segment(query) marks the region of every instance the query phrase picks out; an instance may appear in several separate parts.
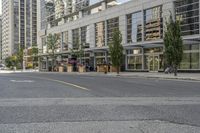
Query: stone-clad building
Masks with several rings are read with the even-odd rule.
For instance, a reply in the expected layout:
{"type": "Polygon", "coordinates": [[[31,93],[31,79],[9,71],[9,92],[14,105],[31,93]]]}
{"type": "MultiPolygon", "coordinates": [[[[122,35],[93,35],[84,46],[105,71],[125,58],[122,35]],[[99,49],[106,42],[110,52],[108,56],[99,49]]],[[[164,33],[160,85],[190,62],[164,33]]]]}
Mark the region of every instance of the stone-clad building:
{"type": "Polygon", "coordinates": [[[49,33],[55,33],[60,36],[59,45],[57,52],[57,63],[71,60],[70,49],[77,49],[78,45],[77,40],[85,46],[84,58],[84,62],[95,68],[97,65],[105,62],[110,63],[110,57],[108,51],[108,44],[111,39],[113,29],[117,28],[121,31],[123,38],[122,43],[124,47],[124,58],[123,69],[127,71],[162,71],[164,67],[163,49],[164,49],[163,39],[165,28],[165,22],[169,19],[170,11],[174,19],[179,19],[181,22],[181,31],[184,42],[184,54],[183,60],[178,70],[187,71],[200,71],[200,49],[199,18],[200,12],[199,8],[200,4],[199,0],[134,0],[121,4],[117,4],[108,5],[114,0],[103,0],[92,5],[88,5],[77,11],[63,15],[62,19],[59,20],[55,26],[45,28],[42,27],[44,20],[39,13],[38,22],[38,43],[40,47],[42,55],[40,69],[43,70],[47,70],[51,61],[48,56],[46,42],[46,38],[49,33]]]}

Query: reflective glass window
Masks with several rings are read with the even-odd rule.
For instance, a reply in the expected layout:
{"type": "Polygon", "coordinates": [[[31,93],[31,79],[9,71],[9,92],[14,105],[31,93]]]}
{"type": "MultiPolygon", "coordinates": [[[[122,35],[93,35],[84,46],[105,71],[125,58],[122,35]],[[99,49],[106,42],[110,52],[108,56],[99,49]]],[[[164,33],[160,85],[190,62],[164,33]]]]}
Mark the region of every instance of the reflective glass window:
{"type": "Polygon", "coordinates": [[[130,43],[134,42],[138,42],[142,41],[142,12],[138,12],[136,13],[135,13],[127,15],[127,42],[130,43]]]}
{"type": "Polygon", "coordinates": [[[199,34],[199,0],[177,0],[175,3],[175,8],[176,12],[175,13],[176,15],[176,19],[180,21],[181,25],[181,29],[182,35],[188,35],[199,34]]]}
{"type": "Polygon", "coordinates": [[[162,12],[162,8],[160,5],[159,7],[155,7],[150,9],[145,10],[144,13],[144,22],[145,20],[144,29],[144,39],[147,41],[155,40],[160,39],[163,37],[163,25],[162,12]]]}

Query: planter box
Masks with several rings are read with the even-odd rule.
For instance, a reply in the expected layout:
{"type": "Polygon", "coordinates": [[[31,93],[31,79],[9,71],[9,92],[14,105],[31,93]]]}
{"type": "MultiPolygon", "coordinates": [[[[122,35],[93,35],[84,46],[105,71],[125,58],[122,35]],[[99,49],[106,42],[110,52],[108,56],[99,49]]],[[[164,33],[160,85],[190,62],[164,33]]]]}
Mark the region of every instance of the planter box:
{"type": "Polygon", "coordinates": [[[59,66],[59,70],[58,68],[59,72],[64,72],[64,67],[63,66],[59,66]]]}
{"type": "Polygon", "coordinates": [[[67,72],[73,72],[73,66],[70,64],[68,64],[67,67],[67,72]]]}
{"type": "Polygon", "coordinates": [[[105,66],[106,68],[107,73],[108,71],[108,65],[102,65],[104,64],[100,65],[97,65],[97,72],[105,72],[105,66]]]}
{"type": "Polygon", "coordinates": [[[78,69],[80,73],[86,72],[86,67],[84,66],[78,66],[78,69]]]}
{"type": "MultiPolygon", "coordinates": [[[[113,72],[117,72],[117,68],[113,66],[110,66],[110,71],[113,72]]],[[[119,71],[120,71],[120,70],[119,69],[119,71]]]]}

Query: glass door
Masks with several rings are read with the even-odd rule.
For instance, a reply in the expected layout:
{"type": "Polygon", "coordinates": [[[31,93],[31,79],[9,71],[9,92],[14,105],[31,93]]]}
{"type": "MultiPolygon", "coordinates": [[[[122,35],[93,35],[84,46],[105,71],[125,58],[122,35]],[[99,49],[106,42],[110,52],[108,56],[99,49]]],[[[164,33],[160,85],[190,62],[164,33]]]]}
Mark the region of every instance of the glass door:
{"type": "Polygon", "coordinates": [[[159,69],[159,59],[158,55],[151,55],[153,56],[149,56],[148,62],[149,66],[149,71],[158,71],[159,69]]]}

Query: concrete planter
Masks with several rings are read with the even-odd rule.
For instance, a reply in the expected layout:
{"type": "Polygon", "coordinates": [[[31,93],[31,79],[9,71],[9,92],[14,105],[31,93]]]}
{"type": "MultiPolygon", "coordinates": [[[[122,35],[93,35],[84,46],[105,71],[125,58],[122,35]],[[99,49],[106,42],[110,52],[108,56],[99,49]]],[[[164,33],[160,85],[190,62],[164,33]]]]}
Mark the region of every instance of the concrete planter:
{"type": "Polygon", "coordinates": [[[67,72],[73,72],[73,68],[72,64],[68,64],[67,67],[67,72]]]}
{"type": "Polygon", "coordinates": [[[60,72],[64,72],[64,67],[63,66],[59,66],[58,71],[60,72]]]}
{"type": "Polygon", "coordinates": [[[105,69],[107,73],[108,71],[108,65],[100,64],[101,65],[97,65],[97,72],[105,72],[105,69]]]}
{"type": "MultiPolygon", "coordinates": [[[[113,66],[110,66],[110,72],[117,72],[117,68],[113,66]]],[[[119,71],[121,71],[120,69],[119,71]]]]}
{"type": "Polygon", "coordinates": [[[78,71],[81,73],[86,72],[86,67],[84,65],[80,65],[79,67],[78,65],[78,71]]]}

